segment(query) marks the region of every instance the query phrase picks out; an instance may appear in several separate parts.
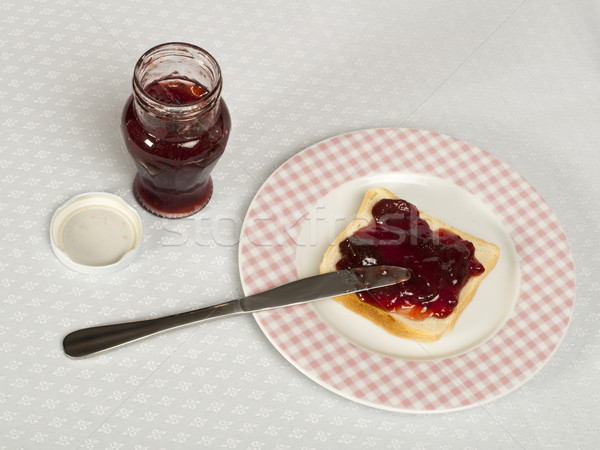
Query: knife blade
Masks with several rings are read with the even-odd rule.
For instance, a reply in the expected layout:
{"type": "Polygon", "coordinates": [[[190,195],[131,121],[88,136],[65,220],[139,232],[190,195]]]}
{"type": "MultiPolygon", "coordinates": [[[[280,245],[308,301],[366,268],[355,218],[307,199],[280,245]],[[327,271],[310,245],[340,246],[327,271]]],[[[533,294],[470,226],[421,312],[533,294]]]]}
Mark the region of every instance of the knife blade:
{"type": "Polygon", "coordinates": [[[404,268],[395,266],[371,266],[333,272],[300,279],[257,294],[194,310],[158,318],[85,328],[70,333],[63,339],[63,349],[69,357],[82,357],[121,346],[125,344],[169,330],[217,318],[255,312],[297,304],[309,302],[361,291],[388,286],[407,281],[410,277],[410,271],[404,268]]]}

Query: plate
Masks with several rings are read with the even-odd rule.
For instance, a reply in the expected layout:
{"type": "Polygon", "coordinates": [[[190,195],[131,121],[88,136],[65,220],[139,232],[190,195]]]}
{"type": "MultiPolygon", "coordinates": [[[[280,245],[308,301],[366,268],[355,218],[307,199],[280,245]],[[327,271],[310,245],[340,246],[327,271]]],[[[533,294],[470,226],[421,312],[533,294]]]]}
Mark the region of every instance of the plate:
{"type": "Polygon", "coordinates": [[[362,329],[371,323],[356,320],[329,300],[317,305],[301,305],[257,313],[254,318],[270,342],[294,366],[317,383],[342,396],[362,404],[391,411],[418,413],[443,412],[474,407],[499,398],[525,384],[549,361],[565,334],[574,308],[575,282],[573,262],[568,242],[554,213],[532,186],[508,165],[481,149],[453,137],[421,130],[389,128],[357,131],[327,139],[308,148],[288,160],[269,177],[253,199],[242,226],[239,250],[239,264],[244,293],[250,295],[313,273],[323,239],[334,236],[355,213],[365,188],[381,184],[442,220],[488,240],[498,240],[502,257],[453,331],[435,345],[418,345],[398,338],[381,344],[362,329]],[[487,293],[494,297],[492,318],[481,319],[490,305],[487,293]],[[474,323],[483,321],[476,330],[460,331],[463,323],[474,323]],[[490,294],[505,282],[499,295],[490,294]],[[391,341],[403,342],[397,349],[391,341]]]}

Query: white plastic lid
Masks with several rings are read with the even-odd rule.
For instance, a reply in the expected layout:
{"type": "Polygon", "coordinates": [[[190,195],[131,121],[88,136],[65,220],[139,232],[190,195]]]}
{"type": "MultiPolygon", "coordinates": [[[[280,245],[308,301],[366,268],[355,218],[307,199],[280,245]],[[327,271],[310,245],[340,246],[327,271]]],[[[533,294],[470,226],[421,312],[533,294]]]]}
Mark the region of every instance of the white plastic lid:
{"type": "Polygon", "coordinates": [[[53,250],[60,261],[73,270],[89,274],[109,273],[118,271],[129,264],[137,255],[141,247],[142,226],[141,217],[133,207],[119,196],[101,192],[93,192],[75,196],[58,209],[53,215],[50,226],[50,239],[53,250]]]}

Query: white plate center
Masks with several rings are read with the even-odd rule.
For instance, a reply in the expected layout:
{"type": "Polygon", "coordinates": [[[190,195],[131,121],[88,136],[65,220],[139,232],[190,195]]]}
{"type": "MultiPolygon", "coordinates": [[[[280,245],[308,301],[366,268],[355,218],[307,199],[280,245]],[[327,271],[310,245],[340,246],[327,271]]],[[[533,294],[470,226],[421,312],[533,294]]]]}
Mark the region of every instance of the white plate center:
{"type": "Polygon", "coordinates": [[[367,190],[374,187],[384,187],[399,197],[415,204],[418,208],[463,231],[496,244],[500,249],[500,256],[495,268],[483,281],[474,298],[458,320],[453,330],[437,342],[423,343],[393,336],[366,319],[350,311],[334,300],[327,300],[312,304],[319,317],[341,336],[362,348],[385,356],[407,360],[433,360],[451,357],[468,351],[481,344],[494,335],[507,320],[518,296],[520,277],[518,256],[510,236],[491,210],[472,194],[449,181],[426,175],[401,173],[390,173],[373,175],[343,184],[314,205],[300,230],[296,255],[299,278],[316,275],[323,256],[329,245],[354,217],[367,190]]]}

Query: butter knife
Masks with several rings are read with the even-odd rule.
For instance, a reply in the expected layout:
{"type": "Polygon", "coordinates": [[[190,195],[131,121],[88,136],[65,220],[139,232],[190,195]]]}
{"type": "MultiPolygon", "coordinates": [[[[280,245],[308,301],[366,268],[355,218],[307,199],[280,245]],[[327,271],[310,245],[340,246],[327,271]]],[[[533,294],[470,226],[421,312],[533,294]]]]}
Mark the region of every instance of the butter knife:
{"type": "Polygon", "coordinates": [[[152,319],[99,326],[77,330],[68,334],[63,341],[63,347],[66,354],[72,357],[82,357],[123,345],[161,332],[207,320],[237,315],[314,301],[375,288],[385,287],[406,281],[410,278],[410,272],[405,268],[393,266],[372,266],[360,268],[344,270],[313,276],[297,280],[254,295],[190,311],[152,319]]]}

